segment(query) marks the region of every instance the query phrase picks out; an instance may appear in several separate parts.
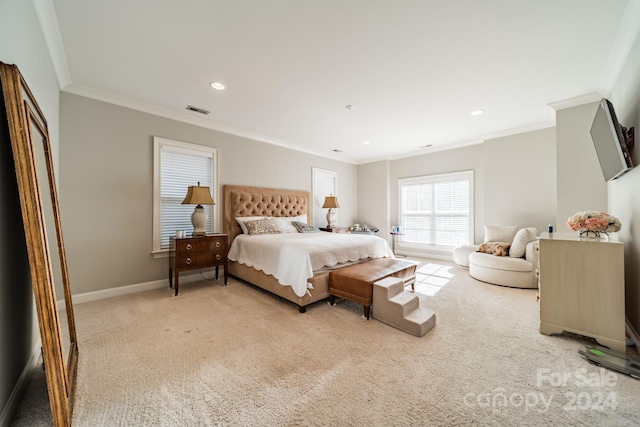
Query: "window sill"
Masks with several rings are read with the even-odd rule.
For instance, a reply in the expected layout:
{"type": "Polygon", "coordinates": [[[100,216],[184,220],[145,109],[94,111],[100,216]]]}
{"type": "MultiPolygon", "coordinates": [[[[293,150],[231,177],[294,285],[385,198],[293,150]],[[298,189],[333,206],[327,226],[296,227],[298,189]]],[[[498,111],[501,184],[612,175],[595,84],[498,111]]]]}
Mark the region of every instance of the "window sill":
{"type": "Polygon", "coordinates": [[[163,249],[156,251],[152,251],[153,258],[156,259],[168,258],[169,256],[169,249],[163,249]]]}

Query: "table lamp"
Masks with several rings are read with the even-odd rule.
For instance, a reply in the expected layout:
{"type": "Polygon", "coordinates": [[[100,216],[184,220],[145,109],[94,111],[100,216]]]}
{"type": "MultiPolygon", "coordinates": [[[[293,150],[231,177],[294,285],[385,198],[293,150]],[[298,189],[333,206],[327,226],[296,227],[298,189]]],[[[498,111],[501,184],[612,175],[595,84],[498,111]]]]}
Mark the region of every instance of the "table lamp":
{"type": "Polygon", "coordinates": [[[207,221],[207,215],[202,204],[215,205],[210,193],[209,187],[201,186],[199,181],[197,186],[189,186],[187,194],[185,198],[182,202],[182,204],[197,204],[191,218],[194,229],[193,236],[202,236],[206,235],[205,228],[207,221]]]}
{"type": "Polygon", "coordinates": [[[334,225],[335,217],[335,211],[332,210],[340,207],[337,200],[337,196],[326,196],[322,208],[328,208],[327,217],[326,215],[328,225],[327,226],[328,229],[332,229],[334,225]]]}

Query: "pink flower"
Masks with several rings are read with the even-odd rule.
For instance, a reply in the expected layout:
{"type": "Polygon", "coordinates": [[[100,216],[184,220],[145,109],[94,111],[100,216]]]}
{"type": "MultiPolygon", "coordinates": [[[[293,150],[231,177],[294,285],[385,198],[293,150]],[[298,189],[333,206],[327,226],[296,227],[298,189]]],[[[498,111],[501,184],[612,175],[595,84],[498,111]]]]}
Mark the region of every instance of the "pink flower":
{"type": "Polygon", "coordinates": [[[593,218],[587,218],[584,222],[584,224],[589,231],[605,231],[609,223],[608,219],[600,217],[595,217],[593,218]]]}
{"type": "Polygon", "coordinates": [[[621,222],[615,217],[605,212],[589,211],[583,211],[569,217],[566,223],[569,228],[575,231],[586,232],[588,231],[600,233],[601,232],[608,233],[620,231],[621,227],[621,222]]]}

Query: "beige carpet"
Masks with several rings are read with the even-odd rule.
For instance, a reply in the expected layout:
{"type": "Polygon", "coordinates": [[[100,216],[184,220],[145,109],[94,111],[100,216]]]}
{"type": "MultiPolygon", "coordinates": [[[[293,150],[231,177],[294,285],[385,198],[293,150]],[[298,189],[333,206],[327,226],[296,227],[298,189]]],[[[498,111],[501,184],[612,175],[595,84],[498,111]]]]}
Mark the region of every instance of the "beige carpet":
{"type": "Polygon", "coordinates": [[[178,298],[165,288],[76,306],[80,354],[74,426],[210,426],[381,426],[472,425],[638,425],[640,418],[640,380],[602,370],[582,359],[577,352],[584,343],[573,338],[543,336],[538,331],[539,318],[536,291],[498,287],[470,279],[467,271],[443,262],[431,262],[421,267],[416,291],[422,305],[436,312],[436,327],[419,339],[375,320],[362,320],[362,307],[340,299],[334,308],[322,301],[301,314],[294,305],[233,279],[227,288],[219,282],[185,283],[178,298]]]}

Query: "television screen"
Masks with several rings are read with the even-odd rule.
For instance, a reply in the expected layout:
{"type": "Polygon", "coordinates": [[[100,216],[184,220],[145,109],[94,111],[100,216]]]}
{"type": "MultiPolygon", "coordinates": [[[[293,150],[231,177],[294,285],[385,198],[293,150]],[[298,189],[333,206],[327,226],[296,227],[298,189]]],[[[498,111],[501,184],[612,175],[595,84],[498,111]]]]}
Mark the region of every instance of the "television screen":
{"type": "Polygon", "coordinates": [[[597,155],[604,177],[606,181],[616,179],[633,168],[632,161],[627,147],[626,130],[622,127],[618,121],[612,104],[606,99],[602,99],[598,107],[591,129],[591,135],[597,155]]]}

